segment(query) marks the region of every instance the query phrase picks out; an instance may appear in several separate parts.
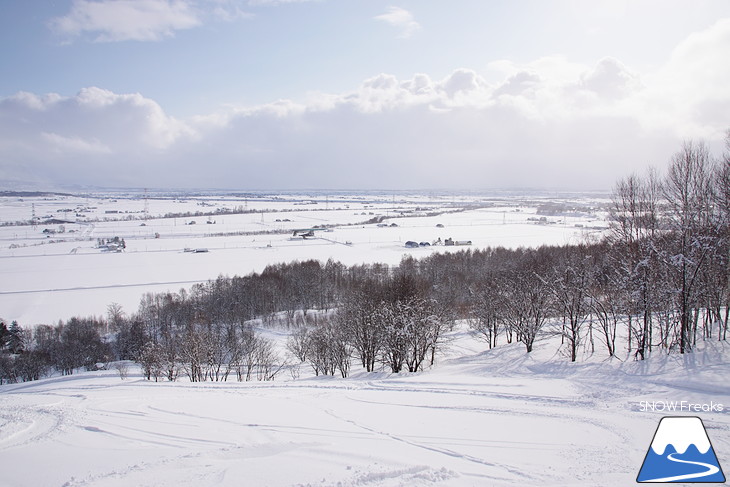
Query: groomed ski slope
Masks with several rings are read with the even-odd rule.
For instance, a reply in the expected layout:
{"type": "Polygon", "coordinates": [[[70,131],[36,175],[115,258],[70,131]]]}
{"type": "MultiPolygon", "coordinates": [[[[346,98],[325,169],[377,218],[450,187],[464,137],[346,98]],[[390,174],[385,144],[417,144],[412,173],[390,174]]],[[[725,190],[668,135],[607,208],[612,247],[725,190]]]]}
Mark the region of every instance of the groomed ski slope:
{"type": "Polygon", "coordinates": [[[602,349],[578,364],[571,364],[557,349],[559,338],[539,340],[533,353],[527,356],[521,344],[503,345],[489,352],[461,327],[454,331],[449,348],[433,369],[418,374],[358,373],[347,379],[311,377],[303,365],[301,378],[294,380],[288,372],[273,382],[189,383],[185,377],[174,383],[144,381],[135,368],[124,382],[115,371],[85,373],[22,384],[0,386],[0,457],[3,465],[0,486],[101,486],[339,486],[610,486],[633,485],[660,418],[666,415],[700,415],[722,466],[730,461],[730,384],[730,345],[708,341],[694,354],[684,356],[656,353],[644,363],[630,359],[606,361],[602,349]],[[681,401],[724,404],[725,412],[642,412],[642,401],[681,401]]]}

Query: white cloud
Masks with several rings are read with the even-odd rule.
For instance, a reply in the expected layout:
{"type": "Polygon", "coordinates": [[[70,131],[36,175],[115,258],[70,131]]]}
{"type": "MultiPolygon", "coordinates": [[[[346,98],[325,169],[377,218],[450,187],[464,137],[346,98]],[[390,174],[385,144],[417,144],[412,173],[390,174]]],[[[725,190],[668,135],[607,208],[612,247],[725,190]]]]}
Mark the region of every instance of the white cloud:
{"type": "Polygon", "coordinates": [[[552,85],[567,84],[573,82],[583,74],[587,68],[584,64],[573,62],[562,56],[556,55],[554,56],[544,56],[528,63],[518,63],[508,60],[499,60],[488,63],[487,68],[487,73],[497,77],[505,78],[513,76],[521,72],[525,72],[534,74],[539,73],[544,82],[552,85]]]}
{"type": "Polygon", "coordinates": [[[386,13],[374,17],[375,19],[389,24],[395,27],[399,30],[398,38],[410,38],[415,32],[421,28],[420,24],[415,20],[411,12],[399,7],[391,6],[387,8],[386,13]]]}
{"type": "Polygon", "coordinates": [[[186,124],[166,115],[157,103],[138,94],[116,94],[108,90],[92,87],[81,90],[75,97],[63,97],[54,94],[43,97],[22,93],[0,100],[0,127],[6,138],[26,142],[26,146],[41,155],[46,148],[57,154],[73,152],[78,153],[115,155],[132,153],[147,154],[168,149],[181,138],[195,138],[195,132],[186,124]]]}
{"type": "Polygon", "coordinates": [[[2,176],[28,179],[28,173],[59,182],[110,185],[264,188],[323,187],[376,188],[446,187],[463,188],[518,186],[575,186],[609,188],[617,178],[652,164],[663,165],[686,137],[722,140],[730,111],[730,69],[724,59],[730,47],[730,22],[723,21],[681,43],[664,65],[650,72],[639,73],[615,58],[598,59],[594,64],[580,64],[555,56],[521,64],[504,61],[491,64],[487,73],[461,68],[439,80],[422,73],[403,80],[387,72],[368,78],[348,93],[311,94],[305,102],[281,101],[259,106],[235,107],[181,121],[167,115],[157,103],[139,94],[119,94],[92,86],[71,97],[22,93],[0,100],[0,159],[4,161],[2,176]]]}
{"type": "Polygon", "coordinates": [[[439,87],[451,98],[455,98],[461,94],[467,98],[469,103],[477,100],[477,95],[481,90],[482,94],[488,87],[486,81],[473,70],[465,69],[459,69],[455,71],[441,83],[439,87]]]}
{"type": "Polygon", "coordinates": [[[156,103],[137,94],[116,94],[106,90],[92,87],[83,90],[73,97],[55,95],[39,96],[23,93],[0,100],[0,156],[11,165],[22,167],[17,178],[28,180],[31,173],[38,179],[74,184],[78,182],[103,184],[104,180],[129,183],[144,175],[150,163],[185,138],[195,141],[196,133],[186,124],[166,115],[156,103]]]}
{"type": "Polygon", "coordinates": [[[43,132],[41,135],[44,140],[50,143],[56,153],[65,154],[111,154],[112,150],[98,140],[85,140],[79,137],[67,137],[54,133],[43,132]]]}
{"type": "Polygon", "coordinates": [[[42,97],[32,93],[26,92],[19,92],[13,96],[5,99],[4,102],[7,105],[21,105],[26,107],[31,110],[38,111],[42,111],[51,106],[62,99],[58,94],[49,94],[42,97]]]}
{"type": "Polygon", "coordinates": [[[647,89],[643,100],[647,109],[646,117],[654,124],[671,125],[687,137],[715,138],[720,136],[730,123],[727,115],[730,111],[730,99],[728,87],[730,83],[730,64],[726,61],[730,50],[730,18],[720,20],[709,28],[691,35],[674,49],[668,62],[662,67],[646,76],[645,82],[647,89]]]}
{"type": "Polygon", "coordinates": [[[208,0],[210,3],[209,7],[212,7],[212,15],[219,20],[230,22],[243,19],[249,19],[253,17],[253,15],[242,7],[242,0],[208,0]]]}
{"type": "Polygon", "coordinates": [[[197,27],[201,22],[197,13],[190,3],[183,0],[74,0],[70,11],[67,15],[53,19],[50,24],[54,30],[71,38],[89,34],[95,41],[102,42],[127,41],[157,41],[173,35],[175,31],[197,27]]]}
{"type": "Polygon", "coordinates": [[[602,59],[591,70],[586,72],[581,76],[580,87],[591,91],[598,96],[612,100],[616,100],[631,95],[641,89],[641,83],[638,76],[630,70],[619,61],[613,58],[608,57],[602,59]]]}
{"type": "Polygon", "coordinates": [[[494,91],[494,96],[510,95],[511,96],[527,96],[530,94],[534,93],[534,88],[539,85],[542,79],[538,74],[525,71],[521,71],[511,76],[494,91]]]}
{"type": "Polygon", "coordinates": [[[403,87],[415,95],[429,95],[433,94],[433,83],[431,79],[427,74],[421,73],[414,75],[413,79],[407,81],[402,84],[403,87]]]}

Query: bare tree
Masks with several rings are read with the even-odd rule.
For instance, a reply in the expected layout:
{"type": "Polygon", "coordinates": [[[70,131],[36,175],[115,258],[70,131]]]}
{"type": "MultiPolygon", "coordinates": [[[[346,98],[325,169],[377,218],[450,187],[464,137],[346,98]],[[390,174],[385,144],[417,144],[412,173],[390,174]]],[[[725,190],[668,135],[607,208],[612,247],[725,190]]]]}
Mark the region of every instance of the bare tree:
{"type": "Polygon", "coordinates": [[[710,301],[708,306],[718,324],[718,339],[726,341],[730,315],[730,284],[727,279],[730,274],[730,130],[727,130],[725,141],[725,151],[720,161],[716,165],[713,177],[715,190],[716,221],[717,250],[713,259],[712,274],[710,278],[710,301]]]}
{"type": "Polygon", "coordinates": [[[656,301],[657,243],[660,223],[659,218],[659,206],[661,194],[661,183],[655,170],[650,170],[644,179],[633,175],[619,181],[615,186],[611,214],[611,232],[608,239],[616,248],[622,251],[621,258],[616,261],[621,267],[623,279],[623,287],[629,291],[630,301],[628,308],[629,316],[628,323],[629,352],[632,348],[632,338],[636,349],[636,356],[643,359],[651,350],[653,305],[656,301]],[[638,316],[639,320],[636,327],[631,315],[638,316]]]}
{"type": "Polygon", "coordinates": [[[479,288],[474,292],[470,323],[470,327],[478,338],[482,339],[487,342],[489,349],[496,347],[500,328],[500,299],[498,285],[496,280],[491,276],[482,283],[480,283],[479,288]]]}
{"type": "Polygon", "coordinates": [[[563,330],[563,337],[568,340],[571,361],[576,361],[577,353],[582,337],[582,328],[588,316],[589,303],[587,294],[591,278],[592,267],[591,256],[587,254],[587,249],[583,246],[577,246],[563,252],[563,257],[556,262],[551,278],[551,289],[557,311],[563,315],[566,325],[563,330]]]}
{"type": "Polygon", "coordinates": [[[118,361],[113,364],[113,368],[117,371],[119,375],[121,380],[125,380],[128,376],[129,370],[129,366],[128,362],[124,361],[118,361]]]}
{"type": "Polygon", "coordinates": [[[165,363],[165,354],[162,346],[151,341],[149,341],[144,346],[141,351],[137,360],[141,367],[144,377],[148,380],[154,379],[156,383],[164,374],[165,368],[164,361],[165,363]]]}
{"type": "Polygon", "coordinates": [[[272,341],[262,337],[257,340],[257,345],[255,355],[255,359],[257,363],[257,379],[260,381],[269,381],[274,380],[276,376],[287,365],[282,362],[276,352],[272,341]]]}
{"type": "Polygon", "coordinates": [[[373,291],[374,284],[370,285],[370,292],[359,290],[353,292],[338,311],[337,318],[339,325],[348,338],[363,367],[368,372],[372,372],[375,368],[376,361],[382,345],[384,316],[383,315],[383,303],[380,299],[380,294],[373,291]]]}
{"type": "Polygon", "coordinates": [[[306,362],[310,346],[308,329],[304,326],[300,326],[293,331],[289,336],[287,340],[287,350],[302,363],[306,362]]]}
{"type": "Polygon", "coordinates": [[[588,304],[592,315],[598,323],[603,341],[610,357],[616,356],[616,340],[618,325],[622,320],[626,308],[627,292],[623,285],[620,261],[620,254],[607,245],[600,245],[597,253],[599,262],[590,282],[587,291],[588,304]]]}
{"type": "Polygon", "coordinates": [[[186,327],[179,346],[182,370],[189,376],[190,382],[198,382],[205,381],[208,376],[208,358],[210,354],[211,339],[204,326],[191,324],[186,327]]]}
{"type": "Polygon", "coordinates": [[[102,341],[99,331],[103,327],[103,323],[90,319],[72,318],[60,328],[59,341],[55,344],[53,356],[56,367],[65,375],[72,375],[74,370],[83,367],[90,369],[98,362],[107,362],[112,356],[110,346],[102,341]]]}
{"type": "Polygon", "coordinates": [[[307,359],[316,374],[334,375],[338,370],[343,378],[348,376],[353,348],[346,334],[342,328],[340,320],[325,320],[308,333],[308,346],[307,359]]]}
{"type": "Polygon", "coordinates": [[[680,316],[679,343],[680,354],[692,350],[694,340],[692,330],[693,313],[696,310],[701,270],[709,264],[713,248],[708,229],[712,227],[712,207],[711,202],[713,191],[711,180],[712,167],[708,149],[704,143],[686,142],[680,151],[675,154],[671,161],[664,187],[664,195],[669,205],[668,222],[671,236],[665,240],[664,262],[673,271],[677,300],[677,307],[680,316]]]}
{"type": "Polygon", "coordinates": [[[125,315],[122,306],[118,303],[114,302],[107,306],[107,327],[106,332],[118,332],[122,327],[125,321],[125,315]]]}
{"type": "Polygon", "coordinates": [[[516,264],[514,268],[503,276],[503,283],[500,288],[500,311],[499,315],[506,328],[515,333],[517,340],[524,344],[528,353],[532,351],[534,342],[549,317],[552,304],[552,295],[546,272],[550,267],[549,257],[543,247],[541,252],[530,250],[516,257],[516,264]]]}

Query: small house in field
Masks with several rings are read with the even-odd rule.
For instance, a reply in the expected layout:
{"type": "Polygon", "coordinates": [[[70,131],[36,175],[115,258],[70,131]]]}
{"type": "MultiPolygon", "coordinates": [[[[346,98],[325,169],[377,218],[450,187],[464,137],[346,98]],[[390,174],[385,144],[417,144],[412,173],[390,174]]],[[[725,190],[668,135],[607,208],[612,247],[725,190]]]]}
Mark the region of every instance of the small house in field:
{"type": "Polygon", "coordinates": [[[467,246],[472,245],[472,241],[470,240],[457,240],[455,241],[451,238],[449,238],[444,241],[444,245],[449,246],[467,246]]]}

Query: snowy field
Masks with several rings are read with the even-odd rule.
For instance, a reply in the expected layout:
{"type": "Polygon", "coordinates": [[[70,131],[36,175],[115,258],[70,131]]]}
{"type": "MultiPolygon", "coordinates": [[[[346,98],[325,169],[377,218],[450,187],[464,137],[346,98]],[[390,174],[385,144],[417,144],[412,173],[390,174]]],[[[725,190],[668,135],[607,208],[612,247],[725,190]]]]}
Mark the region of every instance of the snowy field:
{"type": "MultiPolygon", "coordinates": [[[[572,364],[556,338],[544,333],[528,356],[522,344],[502,345],[490,351],[460,323],[433,368],[418,374],[363,373],[356,368],[350,378],[314,377],[306,364],[281,372],[274,382],[148,382],[133,364],[125,381],[113,369],[0,386],[0,487],[241,486],[405,487],[410,486],[632,486],[661,417],[671,415],[701,415],[721,465],[730,465],[730,349],[726,343],[704,342],[690,355],[656,353],[641,363],[629,356],[607,360],[599,342],[594,354],[584,349],[578,362],[572,364]]],[[[127,313],[134,312],[143,292],[175,291],[214,277],[261,271],[268,263],[333,258],[347,264],[378,262],[395,265],[407,254],[417,257],[469,248],[575,243],[603,234],[607,198],[588,195],[283,194],[207,195],[188,196],[135,193],[0,198],[0,317],[27,326],[82,315],[103,315],[109,302],[121,303],[127,313]],[[124,238],[126,248],[120,252],[99,248],[99,239],[124,238]],[[472,241],[471,247],[442,245],[448,239],[472,241]],[[411,249],[404,247],[407,240],[437,244],[411,249]],[[312,238],[293,237],[294,231],[316,229],[312,238]]],[[[282,359],[287,331],[261,329],[261,333],[274,340],[282,359]]]]}
{"type": "Polygon", "coordinates": [[[467,247],[438,245],[410,249],[405,247],[406,241],[443,243],[448,239],[473,242],[470,248],[531,246],[574,243],[600,234],[605,222],[606,195],[561,194],[502,194],[484,195],[381,193],[198,195],[136,193],[0,197],[0,310],[0,317],[8,321],[17,320],[22,326],[55,322],[75,316],[103,316],[109,303],[118,302],[128,314],[136,311],[143,292],[176,291],[222,275],[242,275],[262,271],[267,264],[312,259],[336,259],[347,265],[378,262],[396,266],[404,255],[425,256],[433,252],[456,251],[467,247]],[[98,239],[124,238],[126,249],[122,252],[106,252],[98,248],[98,239]],[[325,228],[310,238],[293,237],[294,230],[325,228]],[[184,249],[207,249],[204,253],[185,252],[184,249]],[[200,213],[207,216],[180,216],[200,213]]]}
{"type": "MultiPolygon", "coordinates": [[[[730,465],[730,385],[730,350],[726,344],[707,341],[697,353],[688,356],[655,354],[645,362],[626,360],[603,361],[602,350],[574,365],[556,351],[556,341],[540,340],[531,356],[526,355],[522,344],[504,345],[490,351],[460,328],[453,332],[451,345],[432,370],[419,374],[356,373],[349,379],[311,377],[303,365],[301,378],[294,380],[288,372],[270,383],[190,383],[186,380],[156,383],[143,380],[135,369],[125,381],[113,371],[92,372],[0,387],[0,455],[4,467],[0,485],[9,487],[230,486],[375,486],[633,486],[660,418],[667,415],[701,415],[721,465],[730,465]],[[701,405],[724,404],[724,412],[647,411],[644,401],[660,405],[678,400],[701,405]]],[[[281,343],[284,335],[265,331],[281,343]]]]}

